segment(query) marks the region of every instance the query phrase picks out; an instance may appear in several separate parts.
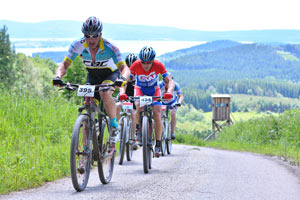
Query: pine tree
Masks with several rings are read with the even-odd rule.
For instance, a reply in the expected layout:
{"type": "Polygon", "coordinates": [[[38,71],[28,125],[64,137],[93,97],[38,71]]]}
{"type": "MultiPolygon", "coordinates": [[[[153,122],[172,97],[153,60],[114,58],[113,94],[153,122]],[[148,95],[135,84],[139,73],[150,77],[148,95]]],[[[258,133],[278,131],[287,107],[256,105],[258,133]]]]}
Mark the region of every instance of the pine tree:
{"type": "Polygon", "coordinates": [[[0,73],[1,87],[10,87],[14,81],[14,72],[13,67],[14,57],[14,53],[11,48],[11,44],[9,39],[9,35],[7,33],[7,27],[5,26],[1,29],[0,30],[0,73]]]}

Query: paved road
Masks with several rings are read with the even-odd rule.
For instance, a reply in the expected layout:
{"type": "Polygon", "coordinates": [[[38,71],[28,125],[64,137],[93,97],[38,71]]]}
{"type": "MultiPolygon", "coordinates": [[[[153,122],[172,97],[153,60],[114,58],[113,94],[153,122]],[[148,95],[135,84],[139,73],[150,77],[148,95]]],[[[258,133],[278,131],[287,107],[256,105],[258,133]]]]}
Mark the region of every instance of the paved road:
{"type": "Polygon", "coordinates": [[[101,184],[98,177],[97,170],[93,170],[87,187],[85,191],[78,193],[73,188],[70,178],[65,178],[45,185],[37,189],[32,189],[24,191],[12,193],[8,195],[0,196],[0,199],[46,200],[66,200],[70,199],[74,200],[103,199],[157,199],[161,200],[178,199],[187,199],[238,200],[300,200],[300,183],[299,168],[295,167],[291,167],[282,161],[272,158],[248,153],[218,150],[208,148],[179,145],[174,145],[172,154],[158,159],[153,159],[153,167],[149,174],[144,174],[142,163],[142,154],[141,150],[135,151],[133,156],[133,161],[129,162],[125,161],[122,167],[116,163],[114,174],[111,183],[104,185],[101,184]]]}

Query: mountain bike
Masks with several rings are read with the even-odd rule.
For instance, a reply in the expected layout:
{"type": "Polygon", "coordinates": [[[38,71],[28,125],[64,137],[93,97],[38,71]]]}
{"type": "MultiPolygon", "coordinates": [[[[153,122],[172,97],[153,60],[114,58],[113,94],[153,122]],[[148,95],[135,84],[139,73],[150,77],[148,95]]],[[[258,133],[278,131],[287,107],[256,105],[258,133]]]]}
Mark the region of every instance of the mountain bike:
{"type": "Polygon", "coordinates": [[[133,143],[132,128],[131,116],[131,112],[133,108],[133,103],[129,101],[122,101],[122,107],[123,111],[121,113],[121,117],[119,121],[120,127],[120,138],[119,157],[119,164],[122,165],[123,163],[125,152],[126,149],[126,153],[127,161],[131,161],[133,152],[133,146],[132,148],[133,143]]]}
{"type": "Polygon", "coordinates": [[[152,163],[152,159],[154,156],[153,152],[154,152],[153,148],[155,140],[154,137],[153,129],[154,121],[152,115],[152,107],[151,105],[153,101],[153,99],[158,98],[158,101],[161,101],[162,98],[159,96],[141,96],[137,97],[134,97],[134,99],[139,99],[140,101],[140,107],[143,107],[143,109],[140,113],[140,117],[139,122],[140,126],[141,126],[139,130],[141,132],[138,134],[142,135],[143,156],[143,165],[144,173],[148,173],[151,168],[152,163]]]}
{"type": "Polygon", "coordinates": [[[109,125],[109,119],[104,110],[103,102],[100,99],[99,106],[93,96],[95,92],[112,90],[111,89],[115,84],[91,85],[84,85],[72,84],[60,82],[56,84],[53,79],[53,83],[56,85],[64,86],[64,89],[71,91],[77,90],[77,96],[81,96],[84,97],[84,105],[78,109],[79,114],[74,126],[72,135],[70,151],[70,159],[71,177],[73,186],[77,191],[81,191],[85,189],[88,182],[92,162],[97,160],[98,168],[98,172],[100,180],[104,185],[110,182],[113,174],[115,154],[115,143],[109,139],[112,134],[112,131],[109,125]]]}

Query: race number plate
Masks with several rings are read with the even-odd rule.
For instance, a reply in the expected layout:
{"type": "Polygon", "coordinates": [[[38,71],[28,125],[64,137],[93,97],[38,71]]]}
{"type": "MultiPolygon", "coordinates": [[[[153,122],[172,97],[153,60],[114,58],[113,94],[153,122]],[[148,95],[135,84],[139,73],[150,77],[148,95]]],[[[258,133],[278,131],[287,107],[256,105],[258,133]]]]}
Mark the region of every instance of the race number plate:
{"type": "Polygon", "coordinates": [[[142,107],[146,105],[151,105],[152,103],[152,97],[150,96],[141,96],[140,99],[140,107],[142,107]]]}
{"type": "Polygon", "coordinates": [[[133,103],[127,102],[123,102],[122,104],[122,108],[125,109],[127,109],[132,110],[133,108],[133,103]]]}
{"type": "Polygon", "coordinates": [[[78,89],[77,96],[92,97],[94,97],[95,86],[93,85],[80,85],[78,89]]]}
{"type": "Polygon", "coordinates": [[[162,111],[166,111],[167,107],[166,105],[162,105],[162,107],[161,105],[162,111]]]}

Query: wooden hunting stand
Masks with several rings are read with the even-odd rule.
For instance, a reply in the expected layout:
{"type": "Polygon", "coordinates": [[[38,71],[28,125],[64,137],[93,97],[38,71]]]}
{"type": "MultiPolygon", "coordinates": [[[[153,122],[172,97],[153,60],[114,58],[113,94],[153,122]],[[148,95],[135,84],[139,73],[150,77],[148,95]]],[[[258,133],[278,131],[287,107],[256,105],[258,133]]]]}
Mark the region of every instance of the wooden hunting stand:
{"type": "Polygon", "coordinates": [[[230,95],[226,94],[213,94],[211,95],[212,99],[213,116],[212,119],[212,132],[205,140],[211,139],[215,139],[216,130],[220,132],[223,128],[225,126],[229,126],[233,123],[232,122],[230,118],[230,99],[231,99],[230,95]],[[218,124],[218,121],[223,121],[223,124],[218,124]]]}

